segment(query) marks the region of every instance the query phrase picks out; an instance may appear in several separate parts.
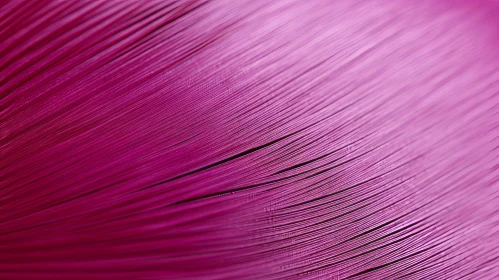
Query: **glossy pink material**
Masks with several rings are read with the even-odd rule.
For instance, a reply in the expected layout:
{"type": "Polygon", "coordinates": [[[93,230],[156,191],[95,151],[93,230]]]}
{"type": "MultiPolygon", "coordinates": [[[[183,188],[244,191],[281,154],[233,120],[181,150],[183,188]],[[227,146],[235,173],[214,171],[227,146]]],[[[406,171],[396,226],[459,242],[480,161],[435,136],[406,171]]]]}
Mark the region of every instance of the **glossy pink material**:
{"type": "Polygon", "coordinates": [[[499,10],[494,1],[297,0],[131,1],[4,1],[0,1],[0,279],[493,279],[499,278],[499,67],[499,10]]]}

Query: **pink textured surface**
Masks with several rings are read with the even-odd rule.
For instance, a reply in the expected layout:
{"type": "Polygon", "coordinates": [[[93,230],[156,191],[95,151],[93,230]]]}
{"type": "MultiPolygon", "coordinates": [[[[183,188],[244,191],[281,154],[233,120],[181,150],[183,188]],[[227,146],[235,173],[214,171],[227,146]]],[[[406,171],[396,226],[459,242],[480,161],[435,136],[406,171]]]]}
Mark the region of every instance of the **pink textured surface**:
{"type": "Polygon", "coordinates": [[[297,1],[229,0],[195,1],[4,1],[0,1],[0,279],[348,279],[497,279],[499,275],[499,51],[499,10],[494,1],[455,1],[335,0],[297,1]]]}

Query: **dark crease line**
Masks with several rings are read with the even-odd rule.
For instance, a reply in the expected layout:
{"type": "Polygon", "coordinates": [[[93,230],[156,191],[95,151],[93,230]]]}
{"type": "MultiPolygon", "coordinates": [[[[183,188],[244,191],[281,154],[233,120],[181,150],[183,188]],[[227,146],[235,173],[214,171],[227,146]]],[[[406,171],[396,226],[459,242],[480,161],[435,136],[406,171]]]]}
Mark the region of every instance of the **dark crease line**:
{"type": "MultiPolygon", "coordinates": [[[[219,161],[194,170],[163,181],[154,184],[147,187],[140,189],[142,190],[149,189],[162,184],[166,183],[183,178],[187,176],[201,172],[234,160],[255,152],[261,150],[292,136],[306,129],[307,128],[302,129],[297,131],[286,135],[272,141],[256,147],[247,150],[219,161]]],[[[178,202],[174,204],[180,204],[182,202],[178,202]]],[[[183,201],[184,203],[188,201],[183,201]]],[[[227,191],[230,192],[232,191],[227,191]]]]}
{"type": "MultiPolygon", "coordinates": [[[[332,116],[330,115],[311,124],[299,130],[284,136],[268,143],[251,149],[241,153],[235,155],[228,158],[209,165],[181,175],[175,177],[155,184],[141,189],[142,190],[147,189],[175,180],[200,172],[205,170],[219,165],[233,160],[254,152],[265,148],[301,132],[312,127],[321,122],[332,116]]],[[[179,201],[169,205],[176,205],[184,203],[191,202],[202,199],[233,193],[250,189],[260,186],[265,185],[265,184],[256,184],[230,190],[217,192],[215,193],[202,196],[179,201]]],[[[276,181],[280,181],[280,179],[276,181]]]]}

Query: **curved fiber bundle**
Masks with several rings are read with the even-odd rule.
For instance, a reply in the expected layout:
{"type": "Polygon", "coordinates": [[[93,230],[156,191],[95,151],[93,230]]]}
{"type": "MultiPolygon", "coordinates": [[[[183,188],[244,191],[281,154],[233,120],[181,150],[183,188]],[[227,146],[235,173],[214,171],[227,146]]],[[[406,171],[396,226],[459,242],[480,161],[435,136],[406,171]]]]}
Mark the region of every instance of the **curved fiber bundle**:
{"type": "Polygon", "coordinates": [[[84,1],[4,0],[0,2],[0,279],[499,279],[499,8],[496,1],[392,0],[238,0],[188,1],[88,0],[84,1]]]}

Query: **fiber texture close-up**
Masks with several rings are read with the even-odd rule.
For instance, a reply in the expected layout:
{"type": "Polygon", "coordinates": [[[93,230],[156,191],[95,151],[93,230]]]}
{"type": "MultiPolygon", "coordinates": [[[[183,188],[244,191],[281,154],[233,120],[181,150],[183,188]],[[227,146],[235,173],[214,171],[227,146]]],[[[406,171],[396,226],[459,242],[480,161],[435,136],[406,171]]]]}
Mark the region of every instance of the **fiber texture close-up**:
{"type": "Polygon", "coordinates": [[[263,280],[286,279],[499,279],[499,1],[492,0],[141,0],[0,0],[0,279],[152,279],[183,280],[248,279],[263,280]]]}

